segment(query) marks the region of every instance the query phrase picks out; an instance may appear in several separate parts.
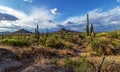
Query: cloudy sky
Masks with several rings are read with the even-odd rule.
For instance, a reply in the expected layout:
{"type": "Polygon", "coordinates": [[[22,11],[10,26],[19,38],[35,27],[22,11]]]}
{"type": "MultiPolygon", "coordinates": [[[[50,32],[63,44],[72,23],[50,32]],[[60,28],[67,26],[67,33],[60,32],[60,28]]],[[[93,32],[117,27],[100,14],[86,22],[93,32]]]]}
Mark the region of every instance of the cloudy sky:
{"type": "MultiPolygon", "coordinates": [[[[17,18],[18,20],[11,21],[9,20],[5,20],[1,19],[0,22],[0,31],[13,31],[18,30],[23,28],[29,30],[34,31],[35,26],[38,24],[41,32],[42,31],[48,29],[52,31],[57,30],[61,28],[65,28],[70,30],[81,31],[85,31],[86,19],[86,14],[89,14],[90,18],[90,23],[92,23],[93,24],[96,31],[108,31],[113,30],[120,29],[120,0],[0,0],[0,13],[3,14],[8,14],[13,16],[17,18]]],[[[3,17],[4,19],[6,18],[4,17],[3,17]]]]}

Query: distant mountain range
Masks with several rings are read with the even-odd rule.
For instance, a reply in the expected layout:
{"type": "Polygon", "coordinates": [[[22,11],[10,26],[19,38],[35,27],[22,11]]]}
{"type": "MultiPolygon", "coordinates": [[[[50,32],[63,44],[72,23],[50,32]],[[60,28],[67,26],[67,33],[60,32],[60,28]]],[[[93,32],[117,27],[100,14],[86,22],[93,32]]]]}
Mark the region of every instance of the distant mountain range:
{"type": "Polygon", "coordinates": [[[24,29],[20,29],[20,30],[10,33],[13,34],[31,34],[33,33],[24,29]]]}
{"type": "Polygon", "coordinates": [[[67,33],[78,32],[76,31],[68,30],[64,28],[62,28],[55,33],[63,33],[63,34],[67,33]]]}
{"type": "Polygon", "coordinates": [[[10,21],[14,21],[18,20],[18,18],[12,15],[4,13],[0,13],[0,20],[5,20],[10,21]]]}
{"type": "MultiPolygon", "coordinates": [[[[14,32],[10,32],[6,31],[7,32],[0,32],[0,35],[5,34],[13,34],[17,35],[26,34],[32,34],[34,33],[24,29],[19,29],[21,30],[18,30],[14,32]]],[[[68,29],[61,28],[61,29],[55,32],[51,32],[54,33],[64,33],[62,34],[67,33],[75,32],[77,31],[66,30],[68,29]]]]}
{"type": "Polygon", "coordinates": [[[8,31],[4,31],[6,32],[0,32],[0,35],[5,34],[10,34],[10,32],[8,31]]]}
{"type": "Polygon", "coordinates": [[[17,34],[15,35],[24,34],[33,34],[33,33],[24,29],[20,29],[20,30],[13,32],[5,31],[7,32],[0,32],[0,35],[11,34],[17,34]]]}

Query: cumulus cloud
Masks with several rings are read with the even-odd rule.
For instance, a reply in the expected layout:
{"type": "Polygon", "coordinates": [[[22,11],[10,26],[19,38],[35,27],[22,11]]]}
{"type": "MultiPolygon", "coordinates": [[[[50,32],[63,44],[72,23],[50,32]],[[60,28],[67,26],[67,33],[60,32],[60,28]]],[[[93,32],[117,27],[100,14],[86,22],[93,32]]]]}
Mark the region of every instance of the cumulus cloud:
{"type": "MultiPolygon", "coordinates": [[[[0,21],[0,31],[4,31],[7,30],[12,31],[17,30],[21,28],[24,28],[30,30],[34,30],[35,26],[38,24],[40,29],[45,29],[50,28],[48,29],[56,30],[60,28],[64,28],[77,31],[85,31],[86,21],[86,14],[84,15],[82,15],[71,17],[65,20],[61,23],[59,23],[59,24],[54,21],[55,20],[55,16],[53,15],[57,13],[59,13],[57,9],[53,10],[53,12],[54,14],[50,14],[52,13],[48,10],[50,9],[45,8],[41,7],[43,8],[35,8],[31,9],[30,14],[27,14],[21,11],[13,9],[13,8],[8,7],[4,6],[0,6],[0,12],[9,14],[13,15],[19,19],[20,20],[12,21],[0,21]],[[55,10],[55,13],[54,12],[55,10]]],[[[93,23],[94,25],[95,31],[107,31],[111,30],[120,29],[120,6],[118,6],[111,9],[107,10],[99,9],[101,8],[95,9],[93,10],[88,12],[90,17],[90,23],[93,23]]]]}
{"type": "Polygon", "coordinates": [[[32,3],[34,1],[32,0],[23,0],[26,2],[32,3]]]}
{"type": "Polygon", "coordinates": [[[59,12],[57,8],[53,8],[55,9],[51,9],[51,13],[54,14],[59,14],[59,12]]]}
{"type": "Polygon", "coordinates": [[[43,28],[43,29],[47,28],[51,28],[56,27],[56,23],[52,22],[50,22],[50,20],[53,21],[54,19],[54,15],[52,15],[49,11],[49,9],[45,8],[35,8],[31,9],[30,14],[27,14],[21,11],[13,9],[13,8],[8,7],[4,6],[0,6],[0,12],[13,15],[19,19],[20,20],[12,21],[0,21],[0,25],[1,25],[0,29],[1,31],[4,30],[9,29],[7,30],[12,29],[17,30],[21,28],[29,29],[34,30],[35,27],[38,23],[39,27],[39,28],[43,28]]]}
{"type": "MultiPolygon", "coordinates": [[[[89,12],[90,19],[90,23],[93,23],[95,27],[96,31],[107,31],[111,30],[120,29],[119,25],[120,27],[120,12],[119,14],[120,10],[120,6],[117,7],[113,8],[114,9],[110,9],[106,11],[105,11],[101,9],[97,9],[90,11],[89,12]]],[[[85,30],[86,20],[86,15],[82,15],[84,16],[77,16],[69,18],[63,22],[63,26],[67,26],[71,27],[74,26],[79,26],[79,28],[80,29],[81,27],[84,31],[85,30]]],[[[75,27],[77,28],[78,28],[78,27],[75,27]]]]}

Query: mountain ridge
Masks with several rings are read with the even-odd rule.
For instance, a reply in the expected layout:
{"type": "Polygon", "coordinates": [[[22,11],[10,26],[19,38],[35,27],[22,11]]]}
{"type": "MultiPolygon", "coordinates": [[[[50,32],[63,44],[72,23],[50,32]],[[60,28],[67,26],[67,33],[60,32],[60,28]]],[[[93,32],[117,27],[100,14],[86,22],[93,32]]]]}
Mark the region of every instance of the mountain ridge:
{"type": "Polygon", "coordinates": [[[24,29],[21,29],[16,31],[15,31],[10,34],[32,34],[34,33],[24,29]]]}

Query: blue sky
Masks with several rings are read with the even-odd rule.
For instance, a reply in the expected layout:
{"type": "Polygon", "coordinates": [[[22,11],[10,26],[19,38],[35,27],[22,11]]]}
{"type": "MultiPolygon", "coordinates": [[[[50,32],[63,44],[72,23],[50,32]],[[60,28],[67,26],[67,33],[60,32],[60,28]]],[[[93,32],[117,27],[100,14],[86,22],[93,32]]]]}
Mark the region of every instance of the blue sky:
{"type": "Polygon", "coordinates": [[[63,27],[67,29],[79,31],[85,31],[86,17],[87,12],[90,16],[90,23],[93,23],[96,30],[97,31],[106,31],[120,29],[120,0],[0,0],[0,13],[6,13],[14,16],[18,18],[20,20],[14,21],[0,21],[0,26],[1,24],[0,30],[3,31],[11,31],[17,30],[23,28],[25,28],[29,30],[33,30],[37,23],[39,26],[39,27],[41,30],[49,28],[49,29],[54,30],[61,29],[59,28],[63,27]]]}

